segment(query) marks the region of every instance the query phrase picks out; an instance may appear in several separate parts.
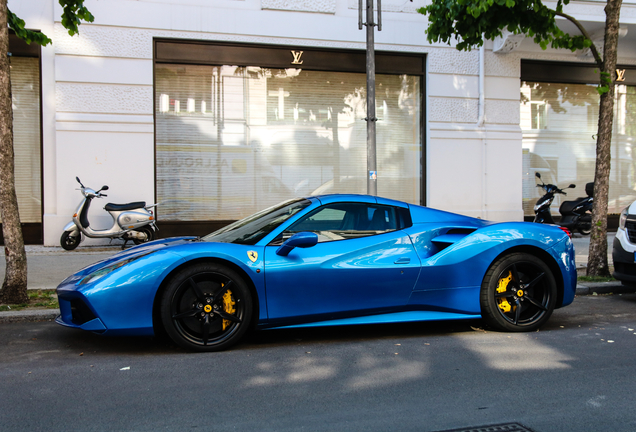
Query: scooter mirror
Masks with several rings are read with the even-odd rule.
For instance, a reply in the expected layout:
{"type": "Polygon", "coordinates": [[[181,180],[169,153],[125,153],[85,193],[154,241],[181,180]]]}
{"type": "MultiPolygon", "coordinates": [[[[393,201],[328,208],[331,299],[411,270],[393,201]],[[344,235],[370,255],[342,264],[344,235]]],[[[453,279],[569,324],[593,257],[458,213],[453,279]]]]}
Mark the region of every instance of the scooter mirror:
{"type": "Polygon", "coordinates": [[[575,184],[571,184],[567,187],[570,188],[576,188],[576,185],[575,184]]]}
{"type": "Polygon", "coordinates": [[[76,181],[81,184],[81,182],[79,178],[79,177],[76,176],[76,181]]]}
{"type": "Polygon", "coordinates": [[[541,179],[541,176],[539,172],[535,172],[535,176],[540,179],[541,179]]]}
{"type": "Polygon", "coordinates": [[[99,190],[105,190],[103,191],[108,190],[109,190],[109,187],[106,185],[105,185],[99,190]]]}

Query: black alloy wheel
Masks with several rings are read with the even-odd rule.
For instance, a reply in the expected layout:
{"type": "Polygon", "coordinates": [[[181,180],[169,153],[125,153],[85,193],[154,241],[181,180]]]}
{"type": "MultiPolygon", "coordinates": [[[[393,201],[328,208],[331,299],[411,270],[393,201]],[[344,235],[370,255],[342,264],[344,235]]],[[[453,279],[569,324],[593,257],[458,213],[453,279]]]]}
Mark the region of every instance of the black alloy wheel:
{"type": "Polygon", "coordinates": [[[136,246],[137,245],[151,241],[155,240],[155,233],[153,229],[148,226],[143,227],[136,230],[135,231],[145,234],[146,238],[144,239],[133,238],[133,242],[136,246]]]}
{"type": "Polygon", "coordinates": [[[249,289],[243,280],[236,272],[222,265],[210,263],[200,263],[188,267],[180,272],[171,280],[163,294],[161,305],[161,319],[167,334],[174,342],[184,348],[196,351],[220,351],[228,348],[238,342],[248,329],[252,313],[252,301],[249,289]]]}
{"type": "Polygon", "coordinates": [[[60,239],[60,243],[62,248],[69,251],[74,249],[78,247],[81,241],[81,235],[78,231],[76,234],[78,235],[72,236],[70,231],[64,231],[60,239]]]}
{"type": "Polygon", "coordinates": [[[525,253],[514,253],[498,259],[489,269],[482,283],[480,301],[484,320],[493,327],[500,330],[517,332],[526,331],[532,331],[543,325],[550,317],[555,307],[557,290],[554,276],[545,262],[533,255],[525,253]]]}

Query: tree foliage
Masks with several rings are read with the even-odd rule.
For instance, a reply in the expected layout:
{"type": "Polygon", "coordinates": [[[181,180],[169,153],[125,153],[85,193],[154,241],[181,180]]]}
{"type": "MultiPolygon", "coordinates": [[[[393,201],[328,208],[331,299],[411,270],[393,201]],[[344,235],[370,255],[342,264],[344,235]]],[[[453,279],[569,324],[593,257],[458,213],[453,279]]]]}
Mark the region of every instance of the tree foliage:
{"type": "MultiPolygon", "coordinates": [[[[428,15],[429,25],[427,32],[427,40],[431,43],[440,42],[449,44],[456,40],[456,49],[469,51],[474,47],[482,46],[485,39],[494,39],[503,34],[504,29],[514,34],[523,34],[532,38],[543,50],[548,47],[568,49],[574,51],[589,48],[599,68],[603,69],[603,61],[585,28],[573,17],[563,12],[563,6],[568,4],[570,0],[558,0],[555,9],[551,9],[538,0],[433,0],[429,6],[418,9],[419,13],[428,15]],[[565,18],[577,26],[581,34],[573,36],[562,31],[557,25],[556,16],[565,18]]],[[[601,95],[607,92],[612,82],[611,76],[605,72],[601,72],[597,91],[601,95]]]]}
{"type": "MultiPolygon", "coordinates": [[[[88,22],[94,22],[94,17],[84,5],[84,0],[58,0],[63,9],[62,18],[62,24],[68,31],[71,36],[79,33],[79,26],[82,20],[88,22]]],[[[21,19],[8,9],[8,25],[15,33],[19,38],[24,40],[28,44],[34,42],[40,45],[45,46],[52,43],[51,39],[47,37],[44,33],[31,30],[25,28],[25,21],[21,19]]]]}
{"type": "Polygon", "coordinates": [[[569,3],[569,0],[558,0],[555,10],[548,8],[539,0],[434,0],[431,4],[417,11],[429,16],[429,26],[427,32],[427,41],[450,43],[453,39],[457,40],[457,50],[469,50],[473,47],[482,45],[484,39],[492,39],[502,35],[503,29],[515,34],[524,34],[530,37],[544,49],[549,45],[554,48],[565,48],[573,51],[590,47],[592,41],[584,35],[572,36],[562,31],[556,24],[555,16],[563,13],[563,6],[569,3]]]}

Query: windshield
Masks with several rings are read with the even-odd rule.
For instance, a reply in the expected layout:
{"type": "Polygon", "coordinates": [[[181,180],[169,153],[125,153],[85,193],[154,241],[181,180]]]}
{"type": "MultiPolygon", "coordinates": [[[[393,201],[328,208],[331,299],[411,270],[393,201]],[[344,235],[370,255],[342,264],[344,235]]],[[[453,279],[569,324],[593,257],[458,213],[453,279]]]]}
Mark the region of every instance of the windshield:
{"type": "Polygon", "coordinates": [[[249,245],[254,245],[260,240],[295,214],[310,205],[312,201],[302,198],[287,201],[261,211],[229,225],[202,238],[203,241],[233,243],[249,245]]]}

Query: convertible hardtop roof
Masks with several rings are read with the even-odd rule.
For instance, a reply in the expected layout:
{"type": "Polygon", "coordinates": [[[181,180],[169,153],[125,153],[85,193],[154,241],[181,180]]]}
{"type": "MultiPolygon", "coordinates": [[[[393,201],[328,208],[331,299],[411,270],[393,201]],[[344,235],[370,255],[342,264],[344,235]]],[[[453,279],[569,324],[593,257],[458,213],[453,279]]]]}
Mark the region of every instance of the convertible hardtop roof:
{"type": "Polygon", "coordinates": [[[324,194],[326,195],[321,195],[306,197],[309,199],[316,198],[323,204],[338,202],[350,202],[373,203],[388,205],[390,205],[407,208],[410,206],[408,203],[381,197],[363,194],[324,194]]]}
{"type": "Polygon", "coordinates": [[[408,203],[387,198],[361,194],[326,194],[307,197],[309,199],[315,199],[319,200],[321,204],[325,204],[341,202],[350,202],[373,203],[396,206],[398,207],[409,208],[413,223],[438,222],[455,222],[479,227],[493,223],[491,222],[471,217],[418,205],[408,203]]]}

